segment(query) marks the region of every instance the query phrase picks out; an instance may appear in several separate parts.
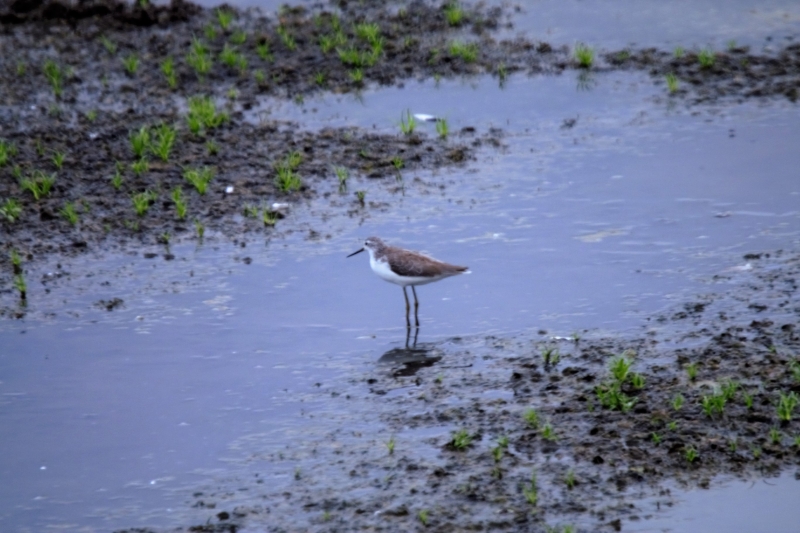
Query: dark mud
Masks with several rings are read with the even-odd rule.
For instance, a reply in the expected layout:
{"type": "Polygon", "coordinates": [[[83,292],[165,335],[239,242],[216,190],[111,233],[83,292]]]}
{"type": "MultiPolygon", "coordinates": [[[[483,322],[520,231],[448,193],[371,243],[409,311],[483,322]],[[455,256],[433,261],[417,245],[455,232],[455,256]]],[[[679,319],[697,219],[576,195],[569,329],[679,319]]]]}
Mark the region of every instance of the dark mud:
{"type": "Polygon", "coordinates": [[[541,331],[512,338],[455,338],[439,344],[391,350],[369,374],[355,379],[349,388],[324,390],[356,418],[378,419],[387,429],[379,435],[361,435],[355,423],[311,442],[256,454],[245,478],[197,493],[191,505],[209,508],[210,532],[267,525],[267,531],[317,530],[322,531],[378,530],[382,531],[435,530],[562,531],[561,526],[576,525],[575,531],[618,531],[650,517],[653,500],[659,506],[673,506],[672,486],[709,488],[725,476],[752,479],[776,476],[780,471],[800,467],[800,408],[793,407],[789,421],[779,417],[779,398],[800,394],[800,367],[795,356],[800,348],[798,284],[800,256],[780,253],[749,256],[745,264],[709,279],[709,292],[690,302],[651,318],[639,334],[622,337],[595,337],[584,331],[566,339],[541,331]],[[621,355],[633,364],[620,389],[631,404],[620,409],[610,407],[601,397],[612,381],[610,364],[621,355]],[[291,486],[276,492],[259,477],[259,461],[296,470],[291,486]],[[703,402],[728,393],[721,410],[706,409],[703,402]],[[239,504],[240,490],[263,505],[239,504]],[[460,446],[454,437],[460,431],[467,437],[460,446]],[[543,353],[552,348],[548,364],[543,353]]]}

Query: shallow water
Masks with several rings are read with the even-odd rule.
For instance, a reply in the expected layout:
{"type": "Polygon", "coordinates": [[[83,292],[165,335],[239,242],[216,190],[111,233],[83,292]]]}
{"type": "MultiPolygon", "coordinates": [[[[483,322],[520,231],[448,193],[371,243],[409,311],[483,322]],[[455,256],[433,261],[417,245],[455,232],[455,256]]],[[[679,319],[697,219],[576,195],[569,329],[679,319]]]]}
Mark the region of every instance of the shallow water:
{"type": "MultiPolygon", "coordinates": [[[[331,238],[309,239],[302,233],[269,241],[251,237],[245,249],[226,242],[174,246],[175,261],[113,256],[62,261],[68,273],[46,294],[44,285],[31,286],[29,297],[37,308],[25,321],[0,323],[0,424],[8,436],[0,441],[0,478],[17,480],[0,487],[1,519],[11,531],[35,531],[50,527],[102,529],[143,525],[178,525],[207,518],[209,510],[185,508],[194,486],[226,479],[230,466],[266,449],[279,450],[332,428],[349,413],[322,391],[331,383],[343,384],[354,373],[378,367],[379,357],[405,341],[401,291],[371,275],[364,255],[344,259],[369,234],[470,267],[474,273],[421,288],[421,342],[441,341],[454,336],[543,330],[565,336],[580,330],[627,331],[666,306],[715,289],[709,277],[730,268],[747,268],[744,252],[797,248],[800,238],[800,183],[796,178],[800,125],[797,105],[776,101],[691,110],[669,102],[647,77],[622,73],[581,78],[570,73],[554,77],[513,76],[502,89],[494,78],[409,82],[403,88],[369,89],[359,96],[309,97],[303,105],[264,101],[271,118],[301,120],[306,127],[351,125],[395,132],[403,109],[447,117],[453,131],[472,125],[482,132],[495,125],[506,132],[504,152],[488,148],[465,170],[439,172],[445,190],[429,184],[430,176],[405,173],[406,195],[394,194],[364,178],[354,177],[350,189],[366,189],[368,200],[390,204],[386,210],[371,209],[364,222],[343,216],[323,220],[330,200],[320,199],[295,209],[287,222],[316,228],[331,238]],[[93,308],[94,301],[122,297],[126,307],[110,312],[93,308]]],[[[641,524],[644,530],[708,530],[723,514],[734,524],[749,512],[745,506],[718,506],[732,491],[764,506],[779,494],[798,495],[798,483],[786,475],[775,488],[746,492],[742,484],[689,493],[675,508],[641,524]]],[[[757,525],[783,532],[787,513],[769,513],[757,525]]],[[[290,478],[291,472],[267,471],[273,481],[290,478]]],[[[32,280],[56,269],[48,264],[32,280]]]]}

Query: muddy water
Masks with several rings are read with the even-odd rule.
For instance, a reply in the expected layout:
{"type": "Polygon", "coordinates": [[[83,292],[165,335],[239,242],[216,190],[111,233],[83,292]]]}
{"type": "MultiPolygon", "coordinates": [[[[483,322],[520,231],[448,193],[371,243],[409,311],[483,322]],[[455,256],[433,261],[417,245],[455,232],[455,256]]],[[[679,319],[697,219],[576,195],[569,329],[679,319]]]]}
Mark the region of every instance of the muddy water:
{"type": "MultiPolygon", "coordinates": [[[[137,256],[70,259],[40,267],[30,280],[56,273],[55,280],[31,286],[29,319],[0,324],[0,428],[0,478],[16,480],[0,487],[2,530],[37,531],[49,527],[106,531],[116,527],[184,525],[205,522],[216,510],[198,505],[192,494],[211,487],[237,494],[235,501],[256,506],[259,476],[275,491],[327,463],[304,446],[334,431],[364,435],[382,452],[388,433],[377,417],[340,399],[343,395],[366,396],[363,384],[349,382],[353,375],[385,374],[384,363],[405,340],[400,290],[373,277],[363,256],[344,260],[370,234],[471,267],[473,274],[420,288],[423,324],[419,342],[445,342],[453,337],[545,330],[551,335],[628,331],[659,310],[706,291],[714,273],[750,268],[742,254],[760,250],[797,249],[800,238],[800,189],[796,174],[800,126],[797,107],[783,101],[692,109],[671,103],[649,79],[625,73],[585,76],[569,73],[556,77],[511,77],[502,88],[494,78],[409,82],[403,87],[366,90],[361,95],[308,97],[302,105],[264,99],[258,111],[301,122],[307,128],[348,125],[395,132],[401,109],[447,117],[452,127],[502,128],[505,151],[485,151],[466,172],[443,171],[436,176],[403,174],[405,194],[391,193],[355,176],[351,188],[367,190],[367,199],[389,207],[369,209],[367,217],[321,219],[325,198],[296,208],[286,223],[317,228],[331,238],[309,239],[306,232],[275,240],[249,237],[245,249],[224,240],[172,247],[175,260],[137,256]],[[305,460],[276,466],[260,459],[294,450],[305,460]],[[94,303],[122,297],[124,306],[109,312],[94,303]]],[[[699,17],[655,17],[652,10],[590,7],[577,3],[541,3],[539,11],[523,10],[515,29],[569,43],[574,36],[604,46],[723,43],[730,39],[756,46],[776,29],[788,33],[798,17],[793,5],[767,4],[757,14],[736,3],[713,7],[691,2],[699,17]],[[621,23],[619,33],[595,22],[603,14],[621,23]]],[[[798,486],[791,472],[775,483],[713,485],[710,490],[673,491],[675,505],[666,511],[655,506],[639,531],[755,530],[744,523],[775,531],[791,531],[796,517],[786,513],[763,513],[752,523],[753,508],[776,508],[782,496],[797,500],[798,486]]],[[[451,430],[443,427],[402,433],[408,448],[451,430]]],[[[386,394],[396,398],[409,391],[399,389],[386,394]]],[[[502,398],[507,390],[486,391],[502,398]]],[[[446,374],[447,364],[433,361],[446,374]]]]}
{"type": "MultiPolygon", "coordinates": [[[[800,190],[795,174],[800,128],[796,109],[788,104],[744,105],[694,112],[658,99],[653,87],[633,75],[613,74],[585,80],[570,76],[511,80],[501,89],[494,79],[409,83],[404,88],[364,92],[359,99],[327,97],[270,109],[275,117],[304,118],[312,128],[322,124],[349,124],[385,130],[397,128],[386,109],[404,109],[446,116],[455,129],[462,122],[504,128],[505,152],[487,155],[467,172],[441,172],[445,191],[421,185],[432,177],[404,175],[405,195],[390,193],[354,178],[374,202],[390,202],[391,208],[373,210],[366,219],[337,218],[324,224],[331,238],[309,240],[304,233],[273,241],[250,239],[245,249],[227,242],[173,247],[174,261],[138,256],[64,260],[58,282],[31,288],[31,299],[43,303],[30,319],[2,324],[2,425],[11,436],[0,444],[0,473],[17,484],[4,484],[2,518],[14,531],[59,526],[99,528],[179,525],[206,519],[210,509],[186,505],[197,486],[216,485],[241,490],[240,465],[268,450],[284,450],[335,428],[381,433],[378,420],[348,420],[348,405],[325,393],[327,386],[359,393],[361,385],[346,385],[349,376],[379,369],[378,359],[404,342],[401,290],[372,276],[363,256],[343,259],[371,234],[472,267],[473,274],[421,288],[422,343],[465,335],[544,330],[563,337],[582,330],[625,331],[660,309],[703,291],[710,276],[727,269],[748,269],[742,254],[755,250],[796,249],[800,238],[800,190]],[[108,313],[93,303],[120,297],[125,306],[108,313]]],[[[677,504],[673,514],[658,515],[653,524],[679,531],[708,508],[677,504]]],[[[273,488],[292,481],[291,467],[258,465],[273,488]]],[[[291,222],[320,224],[313,202],[290,213],[291,222]]],[[[771,488],[763,488],[754,498],[772,499],[771,488]]],[[[779,491],[797,491],[790,478],[779,491]]]]}
{"type": "Polygon", "coordinates": [[[550,0],[528,5],[521,3],[522,10],[514,19],[516,28],[527,33],[562,42],[577,40],[606,47],[624,47],[629,45],[667,47],[675,46],[724,48],[730,41],[755,47],[769,46],[789,36],[795,35],[800,24],[800,12],[797,5],[790,2],[780,1],[755,2],[738,0],[721,3],[712,0],[659,2],[655,1],[639,2],[627,0],[600,1],[589,4],[578,1],[561,2],[550,0]]]}

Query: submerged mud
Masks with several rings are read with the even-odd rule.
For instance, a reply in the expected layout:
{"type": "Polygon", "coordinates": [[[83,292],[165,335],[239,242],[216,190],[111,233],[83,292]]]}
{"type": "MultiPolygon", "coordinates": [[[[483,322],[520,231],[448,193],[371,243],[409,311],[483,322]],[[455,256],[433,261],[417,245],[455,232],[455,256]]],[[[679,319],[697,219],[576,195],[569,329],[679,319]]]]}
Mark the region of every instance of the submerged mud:
{"type": "Polygon", "coordinates": [[[573,531],[620,531],[653,515],[652,508],[673,505],[672,486],[709,488],[728,475],[746,479],[776,476],[780,471],[800,466],[800,409],[796,404],[800,389],[798,280],[800,256],[781,252],[752,255],[708,281],[709,292],[650,318],[639,333],[615,337],[578,331],[566,338],[542,331],[511,337],[452,338],[445,342],[392,349],[369,371],[347,385],[325,384],[320,392],[336,405],[331,411],[348,412],[338,430],[280,449],[252,450],[243,475],[196,492],[190,505],[209,509],[209,524],[201,531],[221,531],[265,527],[270,531],[412,530],[425,527],[435,531],[497,530],[502,531],[561,531],[563,526],[574,526],[573,531]],[[626,403],[609,405],[607,398],[621,357],[632,365],[618,383],[626,403]],[[271,488],[270,470],[293,472],[294,479],[279,490],[271,488]],[[373,434],[361,433],[365,419],[373,434]]]}

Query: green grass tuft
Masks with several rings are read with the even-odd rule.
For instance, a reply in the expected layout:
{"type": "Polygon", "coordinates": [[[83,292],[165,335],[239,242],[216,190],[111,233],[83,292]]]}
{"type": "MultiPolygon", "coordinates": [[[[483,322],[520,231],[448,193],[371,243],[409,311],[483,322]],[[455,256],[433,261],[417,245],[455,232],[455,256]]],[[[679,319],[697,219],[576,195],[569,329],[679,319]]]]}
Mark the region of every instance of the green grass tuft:
{"type": "Polygon", "coordinates": [[[179,220],[183,220],[186,218],[187,210],[187,206],[185,198],[184,198],[182,189],[180,187],[176,187],[171,193],[171,197],[175,206],[176,211],[176,215],[179,220]]]}
{"type": "Polygon", "coordinates": [[[128,75],[132,77],[135,76],[138,70],[140,63],[138,56],[134,54],[131,54],[126,57],[122,59],[123,64],[126,71],[128,75]]]}
{"type": "Polygon", "coordinates": [[[781,421],[788,422],[792,420],[793,414],[799,399],[797,394],[793,391],[788,394],[782,392],[779,392],[779,397],[777,407],[777,413],[778,417],[781,421]]]}
{"type": "Polygon", "coordinates": [[[215,173],[213,168],[209,167],[203,167],[201,168],[186,168],[183,173],[184,179],[194,186],[198,193],[202,195],[206,193],[209,182],[213,179],[215,173]]]}
{"type": "Polygon", "coordinates": [[[228,115],[217,111],[213,100],[209,97],[198,95],[189,98],[188,105],[187,122],[190,130],[193,134],[197,135],[220,126],[224,122],[228,120],[228,115]]]}
{"type": "Polygon", "coordinates": [[[37,201],[49,194],[55,182],[56,173],[49,175],[39,170],[34,170],[29,176],[21,179],[20,181],[20,185],[23,190],[28,190],[33,196],[36,201],[37,201]]]}
{"type": "Polygon", "coordinates": [[[466,63],[472,63],[477,60],[479,49],[477,43],[472,42],[470,43],[464,43],[460,41],[452,41],[449,45],[448,50],[451,56],[454,57],[463,59],[466,63]]]}
{"type": "Polygon", "coordinates": [[[3,139],[0,139],[0,167],[6,166],[9,162],[12,157],[17,154],[17,150],[14,144],[3,139]]]}
{"type": "Polygon", "coordinates": [[[149,209],[151,204],[156,200],[157,196],[154,192],[147,190],[140,193],[134,194],[131,198],[136,214],[140,217],[144,216],[149,209]]]}
{"type": "Polygon", "coordinates": [[[665,77],[668,89],[670,93],[676,93],[679,88],[679,81],[677,77],[672,73],[668,73],[665,77]]]}
{"type": "Polygon", "coordinates": [[[150,148],[151,152],[165,162],[167,162],[176,138],[176,127],[166,124],[161,124],[161,125],[154,127],[152,131],[152,139],[150,143],[150,148]]]}
{"type": "Polygon", "coordinates": [[[199,79],[203,79],[211,70],[213,63],[209,50],[201,41],[194,39],[189,52],[186,57],[186,61],[195,71],[199,79]]]}
{"type": "Polygon", "coordinates": [[[142,158],[145,154],[150,145],[150,132],[148,126],[141,126],[139,130],[133,131],[129,134],[129,139],[132,150],[136,158],[142,158]]]}
{"type": "Polygon", "coordinates": [[[61,96],[63,89],[64,73],[62,69],[55,61],[48,59],[43,63],[43,71],[45,76],[52,88],[54,94],[57,98],[61,96]]]}
{"type": "Polygon", "coordinates": [[[60,212],[63,217],[73,226],[77,225],[79,218],[77,212],[73,203],[67,202],[61,210],[60,212]]]}
{"type": "Polygon", "coordinates": [[[453,433],[450,442],[451,446],[457,450],[464,450],[471,444],[472,438],[468,431],[465,429],[461,429],[453,433]]]}
{"type": "Polygon", "coordinates": [[[161,71],[164,75],[171,90],[172,89],[176,89],[178,80],[174,65],[174,60],[170,55],[161,63],[160,68],[161,71]]]}
{"type": "Polygon", "coordinates": [[[457,26],[461,25],[464,19],[464,12],[458,2],[454,1],[447,4],[444,8],[445,19],[450,26],[457,26]]]}
{"type": "Polygon", "coordinates": [[[404,117],[401,113],[401,118],[400,127],[403,134],[407,135],[411,135],[415,131],[416,127],[416,121],[415,117],[411,114],[410,110],[406,110],[404,117]]]}
{"type": "Polygon", "coordinates": [[[710,68],[714,65],[715,59],[715,54],[712,50],[708,49],[703,49],[697,54],[698,62],[700,63],[701,67],[705,69],[710,68]]]}
{"type": "Polygon", "coordinates": [[[588,69],[593,65],[595,52],[592,48],[583,43],[578,43],[575,47],[574,56],[580,67],[588,69]]]}
{"type": "Polygon", "coordinates": [[[14,198],[8,198],[1,203],[0,204],[0,218],[12,223],[19,219],[22,211],[22,205],[14,198]]]}

